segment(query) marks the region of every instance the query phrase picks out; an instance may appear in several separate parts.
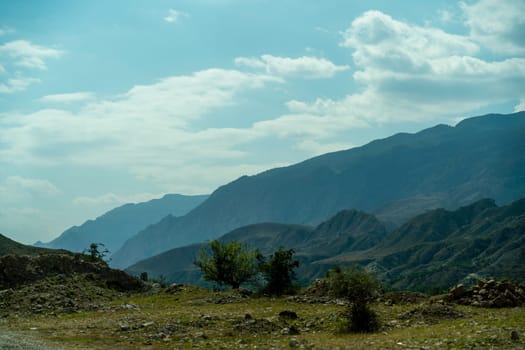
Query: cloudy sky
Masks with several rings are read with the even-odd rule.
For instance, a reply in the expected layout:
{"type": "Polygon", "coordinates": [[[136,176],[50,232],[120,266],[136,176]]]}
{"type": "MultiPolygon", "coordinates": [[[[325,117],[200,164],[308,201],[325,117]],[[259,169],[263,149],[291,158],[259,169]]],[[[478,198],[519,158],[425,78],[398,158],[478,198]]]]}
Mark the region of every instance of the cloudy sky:
{"type": "Polygon", "coordinates": [[[269,168],[287,165],[327,152],[349,148],[402,131],[413,132],[438,123],[456,124],[461,118],[493,112],[508,113],[525,108],[525,0],[434,1],[266,0],[187,0],[131,1],[127,0],[0,1],[0,232],[23,243],[51,240],[71,225],[79,224],[123,203],[147,200],[167,193],[204,194],[242,175],[252,175],[269,168]]]}

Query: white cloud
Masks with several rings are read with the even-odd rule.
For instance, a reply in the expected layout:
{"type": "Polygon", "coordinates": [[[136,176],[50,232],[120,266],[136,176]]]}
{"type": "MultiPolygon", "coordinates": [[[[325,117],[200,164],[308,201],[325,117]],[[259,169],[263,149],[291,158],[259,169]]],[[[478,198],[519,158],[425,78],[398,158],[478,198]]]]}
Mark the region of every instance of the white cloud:
{"type": "Polygon", "coordinates": [[[19,176],[11,176],[7,178],[6,183],[8,187],[24,190],[32,193],[41,194],[55,194],[60,193],[60,190],[53,184],[47,180],[28,178],[23,177],[19,176]]]}
{"type": "Polygon", "coordinates": [[[462,9],[466,17],[465,24],[470,30],[470,34],[473,39],[494,52],[501,54],[525,54],[525,1],[519,0],[481,0],[477,2],[469,4],[465,2],[460,3],[462,9]]]}
{"type": "MultiPolygon", "coordinates": [[[[168,77],[149,85],[137,86],[111,100],[94,100],[74,112],[63,109],[43,109],[30,114],[11,114],[0,116],[0,137],[5,145],[0,151],[0,157],[14,163],[49,165],[80,165],[118,167],[126,170],[140,178],[162,178],[165,172],[186,174],[198,166],[206,167],[223,162],[234,162],[241,166],[246,153],[234,148],[257,137],[256,132],[249,130],[224,128],[197,130],[191,129],[191,123],[217,110],[235,105],[239,93],[282,82],[277,78],[262,74],[251,74],[227,70],[212,69],[185,76],[168,77]]],[[[217,177],[210,182],[207,175],[203,172],[194,174],[202,179],[200,193],[211,190],[221,181],[217,177]]],[[[222,178],[228,182],[232,178],[222,178]]]]}
{"type": "Polygon", "coordinates": [[[349,115],[359,115],[370,121],[385,122],[396,120],[420,120],[424,118],[430,119],[449,113],[461,113],[492,104],[519,99],[520,86],[525,86],[525,58],[512,58],[491,62],[475,57],[479,52],[479,46],[468,37],[449,34],[439,29],[413,25],[398,21],[387,15],[377,11],[368,11],[353,21],[351,26],[344,32],[342,45],[353,50],[354,63],[358,66],[353,76],[355,81],[363,85],[363,91],[330,104],[333,108],[346,109],[349,115]]]}
{"type": "Polygon", "coordinates": [[[34,78],[10,78],[12,79],[8,79],[6,83],[0,83],[0,93],[12,93],[26,90],[30,85],[41,82],[39,81],[41,80],[34,78]]]}
{"type": "Polygon", "coordinates": [[[24,40],[16,40],[0,45],[0,56],[6,56],[14,59],[14,64],[21,67],[43,70],[48,69],[44,60],[48,58],[59,58],[63,53],[62,51],[56,49],[33,44],[31,42],[24,40]]]}
{"type": "Polygon", "coordinates": [[[448,10],[443,9],[438,11],[438,15],[441,22],[447,23],[452,22],[454,18],[454,14],[448,10]]]}
{"type": "Polygon", "coordinates": [[[73,93],[69,93],[59,94],[48,95],[44,96],[39,99],[41,102],[48,103],[74,103],[83,102],[91,100],[95,97],[93,93],[89,92],[77,92],[73,93]]]}
{"type": "Polygon", "coordinates": [[[74,204],[84,206],[98,206],[102,205],[106,206],[108,205],[115,206],[124,204],[129,203],[135,203],[148,201],[153,199],[162,197],[162,194],[158,194],[144,193],[129,195],[120,195],[113,193],[108,193],[103,195],[97,196],[82,196],[76,197],[73,201],[74,204]]]}
{"type": "Polygon", "coordinates": [[[180,18],[184,17],[188,17],[188,14],[174,9],[169,9],[168,11],[168,15],[164,17],[164,21],[171,23],[174,23],[180,20],[180,18]]]}
{"type": "Polygon", "coordinates": [[[516,112],[525,111],[525,98],[521,98],[519,102],[514,108],[514,112],[516,112]]]}
{"type": "Polygon", "coordinates": [[[15,32],[16,31],[12,28],[3,26],[3,27],[0,28],[0,36],[11,34],[15,32]]]}
{"type": "Polygon", "coordinates": [[[350,69],[348,65],[338,66],[326,59],[322,58],[311,57],[305,56],[297,58],[279,57],[268,55],[263,55],[259,58],[255,58],[239,57],[234,60],[236,64],[252,68],[265,70],[267,74],[285,77],[298,77],[314,79],[328,78],[333,77],[336,73],[350,69]]]}
{"type": "Polygon", "coordinates": [[[311,139],[305,139],[297,144],[296,148],[306,151],[313,156],[321,155],[326,153],[338,151],[351,148],[356,146],[350,143],[335,143],[325,142],[321,143],[311,139]]]}
{"type": "Polygon", "coordinates": [[[0,82],[0,94],[8,94],[27,90],[33,84],[40,82],[39,79],[32,77],[24,77],[18,70],[20,67],[25,68],[42,70],[46,70],[47,66],[45,60],[49,58],[57,58],[62,55],[62,51],[33,44],[31,42],[23,40],[16,40],[0,45],[0,74],[5,75],[0,82]]]}

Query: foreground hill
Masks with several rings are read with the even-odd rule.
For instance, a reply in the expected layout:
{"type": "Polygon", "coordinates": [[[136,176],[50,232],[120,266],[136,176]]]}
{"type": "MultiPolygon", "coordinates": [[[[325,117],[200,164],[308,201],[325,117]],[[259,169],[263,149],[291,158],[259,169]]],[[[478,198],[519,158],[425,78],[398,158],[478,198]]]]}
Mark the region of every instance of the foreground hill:
{"type": "MultiPolygon", "coordinates": [[[[354,263],[364,265],[373,270],[391,287],[415,289],[446,288],[470,278],[490,277],[510,277],[525,282],[525,198],[506,206],[498,207],[493,200],[484,199],[453,211],[437,209],[413,218],[398,229],[388,234],[384,226],[372,215],[353,210],[343,211],[314,228],[307,226],[284,224],[260,224],[239,228],[221,237],[223,241],[235,240],[259,249],[265,254],[270,254],[280,246],[294,249],[302,264],[298,274],[305,283],[319,277],[335,264],[344,265],[354,263]]],[[[126,271],[137,275],[145,270],[152,276],[164,275],[170,281],[190,283],[200,283],[200,273],[192,263],[203,243],[174,249],[130,266],[126,271]]]]}
{"type": "Polygon", "coordinates": [[[114,266],[125,267],[137,261],[173,248],[217,237],[241,226],[264,222],[296,223],[314,225],[344,208],[354,208],[377,214],[381,220],[399,225],[411,217],[428,209],[441,207],[453,209],[477,199],[490,197],[503,204],[525,196],[525,112],[508,115],[488,115],[464,120],[454,127],[441,125],[413,134],[398,134],[385,139],[374,141],[364,146],[320,156],[289,167],[273,169],[254,176],[245,176],[216,190],[207,200],[183,217],[168,217],[144,230],[126,242],[113,257],[114,266]]]}
{"type": "Polygon", "coordinates": [[[79,226],[72,227],[65,231],[57,238],[45,244],[41,243],[37,245],[53,248],[61,248],[76,252],[81,252],[88,247],[92,243],[104,243],[110,252],[116,252],[124,242],[135,234],[149,225],[154,224],[167,215],[173,215],[177,216],[185,214],[205,200],[208,197],[204,195],[196,196],[187,196],[172,194],[168,194],[161,198],[142,203],[132,204],[127,204],[111,210],[93,220],[89,220],[79,226]]]}
{"type": "Polygon", "coordinates": [[[0,256],[11,255],[34,255],[57,252],[55,251],[57,250],[36,247],[25,245],[17,242],[1,234],[0,235],[0,256]]]}
{"type": "MultiPolygon", "coordinates": [[[[36,309],[31,313],[24,313],[12,306],[1,309],[3,320],[0,324],[0,349],[42,349],[42,346],[9,346],[14,342],[2,343],[6,334],[26,340],[35,338],[54,348],[99,350],[120,349],[320,349],[382,350],[387,349],[523,349],[525,329],[525,307],[499,308],[483,308],[471,306],[457,306],[416,293],[387,293],[371,307],[380,315],[381,331],[374,333],[349,334],[341,332],[346,306],[333,299],[312,297],[307,294],[293,297],[248,297],[234,291],[215,292],[194,287],[181,285],[169,288],[95,301],[93,307],[67,315],[70,310],[62,308],[36,309]]],[[[44,298],[49,294],[49,289],[43,289],[35,299],[44,298]]],[[[15,290],[11,296],[20,294],[15,290]]]]}

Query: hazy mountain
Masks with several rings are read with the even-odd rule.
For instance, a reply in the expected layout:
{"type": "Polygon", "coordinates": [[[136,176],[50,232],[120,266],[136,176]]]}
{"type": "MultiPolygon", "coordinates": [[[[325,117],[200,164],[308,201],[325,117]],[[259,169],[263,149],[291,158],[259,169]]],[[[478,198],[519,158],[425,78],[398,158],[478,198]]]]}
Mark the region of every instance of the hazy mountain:
{"type": "MultiPolygon", "coordinates": [[[[427,290],[434,287],[447,287],[471,277],[509,277],[525,281],[525,198],[506,206],[497,207],[493,200],[484,199],[454,211],[437,209],[415,217],[398,229],[387,234],[385,227],[372,215],[353,210],[343,211],[316,227],[286,224],[258,224],[239,228],[221,237],[222,242],[235,240],[259,249],[265,254],[270,254],[280,246],[294,249],[301,262],[299,276],[306,282],[321,276],[334,264],[344,265],[354,263],[367,266],[378,273],[380,277],[394,287],[427,290]]],[[[137,275],[146,270],[150,276],[164,275],[168,280],[180,283],[202,283],[198,269],[192,264],[202,244],[195,244],[174,249],[130,266],[126,271],[137,275]]]]}
{"type": "Polygon", "coordinates": [[[525,195],[525,111],[509,115],[488,115],[464,120],[454,127],[441,125],[413,134],[398,134],[385,139],[374,141],[364,146],[320,156],[289,167],[273,169],[254,176],[245,176],[216,190],[206,201],[183,217],[166,217],[160,223],[150,226],[126,242],[113,258],[116,266],[125,267],[139,260],[159,253],[168,249],[217,237],[235,228],[261,222],[274,222],[316,225],[324,219],[345,208],[354,208],[377,214],[380,220],[389,222],[391,227],[401,224],[409,218],[426,210],[439,207],[452,209],[482,198],[495,198],[498,203],[507,203],[525,195]]]}
{"type": "Polygon", "coordinates": [[[184,215],[204,201],[208,196],[204,195],[194,196],[186,196],[174,194],[168,194],[161,198],[135,204],[127,204],[111,210],[93,220],[89,220],[79,226],[75,226],[70,228],[65,231],[57,238],[48,243],[38,245],[53,248],[61,248],[77,252],[81,252],[92,243],[103,243],[112,252],[117,251],[125,241],[149,225],[156,223],[160,220],[168,215],[184,215]]]}

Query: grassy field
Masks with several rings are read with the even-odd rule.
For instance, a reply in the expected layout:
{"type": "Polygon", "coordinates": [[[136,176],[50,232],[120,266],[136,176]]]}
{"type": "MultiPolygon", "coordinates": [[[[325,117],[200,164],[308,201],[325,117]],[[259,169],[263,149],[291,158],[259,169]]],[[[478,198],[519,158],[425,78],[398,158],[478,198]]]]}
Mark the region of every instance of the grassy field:
{"type": "Polygon", "coordinates": [[[37,338],[65,349],[285,349],[289,348],[326,349],[525,349],[525,308],[487,309],[471,307],[451,306],[427,301],[417,304],[390,304],[383,302],[373,304],[373,309],[379,314],[382,324],[381,332],[369,334],[343,334],[339,332],[345,306],[335,302],[318,302],[291,297],[276,298],[258,297],[246,297],[232,291],[214,292],[194,287],[184,287],[170,293],[163,290],[154,293],[134,295],[111,301],[93,311],[84,311],[68,314],[64,313],[30,314],[6,312],[0,322],[0,329],[13,331],[25,337],[37,338]],[[280,312],[286,310],[297,313],[297,318],[279,316],[280,312]],[[513,331],[517,332],[519,340],[510,339],[513,331]]]}

